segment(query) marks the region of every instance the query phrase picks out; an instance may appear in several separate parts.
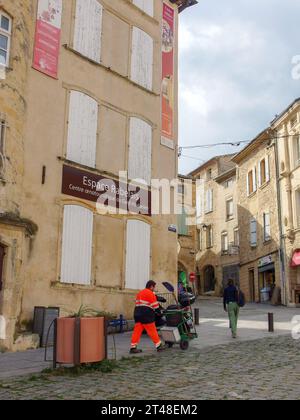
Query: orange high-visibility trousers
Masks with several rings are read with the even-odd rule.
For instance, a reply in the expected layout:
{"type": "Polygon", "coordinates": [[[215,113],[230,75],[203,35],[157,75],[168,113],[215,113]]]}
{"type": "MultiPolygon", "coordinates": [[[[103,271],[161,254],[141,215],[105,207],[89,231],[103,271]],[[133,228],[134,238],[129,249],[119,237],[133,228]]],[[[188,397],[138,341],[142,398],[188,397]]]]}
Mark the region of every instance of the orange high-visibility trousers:
{"type": "Polygon", "coordinates": [[[160,346],[161,342],[161,341],[158,334],[155,323],[148,324],[136,323],[133,333],[131,343],[131,347],[137,347],[138,344],[140,340],[142,334],[144,330],[145,329],[148,335],[156,346],[156,348],[160,346]]]}

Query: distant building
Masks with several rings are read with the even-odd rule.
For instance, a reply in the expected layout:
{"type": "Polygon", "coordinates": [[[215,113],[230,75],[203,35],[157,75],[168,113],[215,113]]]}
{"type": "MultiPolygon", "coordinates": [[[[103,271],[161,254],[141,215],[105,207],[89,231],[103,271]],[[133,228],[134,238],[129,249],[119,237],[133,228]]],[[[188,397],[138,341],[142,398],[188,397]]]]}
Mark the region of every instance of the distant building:
{"type": "Polygon", "coordinates": [[[232,159],[237,166],[237,177],[238,217],[240,244],[240,286],[245,293],[248,301],[253,302],[258,302],[270,300],[276,287],[282,289],[280,258],[280,237],[278,215],[278,200],[277,191],[275,143],[269,130],[265,130],[245,148],[232,159]],[[262,296],[262,290],[267,291],[262,296]]]}
{"type": "Polygon", "coordinates": [[[196,256],[196,265],[201,293],[213,293],[220,296],[229,278],[233,278],[238,284],[239,280],[239,228],[237,214],[236,177],[236,169],[235,165],[231,160],[234,155],[216,156],[195,170],[190,174],[195,179],[196,185],[196,212],[197,222],[195,247],[197,251],[196,256]]]}

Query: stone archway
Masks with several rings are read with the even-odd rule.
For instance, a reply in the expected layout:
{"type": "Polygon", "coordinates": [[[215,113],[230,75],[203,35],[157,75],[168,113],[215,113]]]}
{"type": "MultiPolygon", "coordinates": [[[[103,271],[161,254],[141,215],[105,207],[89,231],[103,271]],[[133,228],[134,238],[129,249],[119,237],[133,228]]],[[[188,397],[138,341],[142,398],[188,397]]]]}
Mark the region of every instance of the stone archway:
{"type": "Polygon", "coordinates": [[[215,291],[216,280],[215,277],[215,270],[213,266],[209,265],[205,267],[203,271],[204,275],[203,277],[204,279],[204,293],[213,292],[215,291]]]}

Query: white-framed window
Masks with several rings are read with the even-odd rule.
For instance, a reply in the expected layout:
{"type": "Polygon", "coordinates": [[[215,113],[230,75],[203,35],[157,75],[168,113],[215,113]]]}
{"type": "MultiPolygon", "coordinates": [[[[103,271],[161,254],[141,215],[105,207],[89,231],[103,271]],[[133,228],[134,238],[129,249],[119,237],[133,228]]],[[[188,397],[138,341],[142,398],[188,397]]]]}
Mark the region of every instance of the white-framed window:
{"type": "Polygon", "coordinates": [[[296,215],[297,227],[299,227],[300,229],[300,187],[295,193],[296,207],[295,205],[296,215]]]}
{"type": "Polygon", "coordinates": [[[234,246],[239,247],[240,245],[240,239],[239,228],[235,228],[234,231],[234,246]]]}
{"type": "Polygon", "coordinates": [[[264,241],[266,242],[270,240],[271,238],[271,228],[270,217],[270,213],[264,213],[263,215],[264,233],[264,241]]]}
{"type": "Polygon", "coordinates": [[[128,176],[130,180],[137,179],[144,180],[149,186],[151,182],[152,168],[152,128],[150,124],[140,118],[132,117],[130,120],[129,147],[128,168],[128,176]]]}
{"type": "Polygon", "coordinates": [[[234,178],[230,178],[229,180],[225,181],[224,186],[226,189],[231,188],[233,187],[234,183],[234,178]]]}
{"type": "Polygon", "coordinates": [[[0,12],[0,65],[6,67],[8,67],[9,63],[10,49],[11,37],[12,25],[12,21],[10,17],[6,14],[1,11],[0,12]]]}
{"type": "Polygon", "coordinates": [[[221,236],[221,243],[222,253],[228,253],[229,249],[229,243],[228,234],[227,232],[223,232],[221,236]]]}
{"type": "Polygon", "coordinates": [[[247,178],[247,195],[249,196],[255,192],[257,191],[257,187],[256,172],[256,168],[252,168],[248,173],[247,178]]]}
{"type": "Polygon", "coordinates": [[[142,30],[136,27],[132,27],[132,39],[131,62],[131,79],[132,81],[149,90],[152,90],[153,86],[153,72],[154,50],[154,41],[152,37],[142,30]]]}
{"type": "Polygon", "coordinates": [[[84,56],[99,63],[101,62],[101,53],[102,31],[103,7],[98,0],[76,0],[75,24],[74,33],[73,48],[84,56]]]}
{"type": "Polygon", "coordinates": [[[234,217],[234,201],[232,197],[231,199],[227,200],[226,203],[226,220],[228,221],[233,219],[234,217]]]}
{"type": "Polygon", "coordinates": [[[201,251],[202,251],[202,229],[198,230],[197,231],[198,247],[198,250],[201,251]]]}
{"type": "Polygon", "coordinates": [[[213,211],[213,191],[212,189],[208,189],[206,193],[206,205],[205,212],[208,213],[209,213],[213,211]]]}
{"type": "Polygon", "coordinates": [[[253,217],[250,221],[250,243],[252,247],[256,247],[257,245],[257,220],[254,218],[253,217]]]}
{"type": "Polygon", "coordinates": [[[271,180],[270,179],[269,157],[267,156],[259,162],[258,171],[258,184],[260,188],[262,186],[271,180]]]}
{"type": "Polygon", "coordinates": [[[62,243],[61,279],[59,280],[63,283],[86,285],[91,285],[92,250],[93,230],[93,212],[81,206],[75,205],[66,205],[64,208],[63,224],[62,243]]]}
{"type": "Polygon", "coordinates": [[[294,161],[295,167],[296,167],[300,166],[300,135],[298,135],[293,138],[294,154],[294,161]]]}
{"type": "Polygon", "coordinates": [[[154,16],[154,0],[133,0],[133,4],[135,5],[147,14],[152,17],[154,16]]]}
{"type": "Polygon", "coordinates": [[[178,188],[177,190],[179,195],[184,195],[184,182],[180,180],[179,180],[178,184],[178,188]]]}
{"type": "Polygon", "coordinates": [[[81,92],[75,91],[70,91],[70,98],[69,108],[68,129],[67,152],[66,158],[74,162],[93,168],[96,166],[96,152],[98,123],[98,103],[91,97],[81,92]]]}
{"type": "Polygon", "coordinates": [[[143,289],[150,278],[151,258],[151,226],[143,221],[137,220],[127,220],[126,259],[125,285],[126,289],[140,290],[143,289]]]}
{"type": "Polygon", "coordinates": [[[209,226],[207,226],[206,231],[206,243],[207,249],[212,248],[213,246],[213,226],[211,225],[209,226]]]}

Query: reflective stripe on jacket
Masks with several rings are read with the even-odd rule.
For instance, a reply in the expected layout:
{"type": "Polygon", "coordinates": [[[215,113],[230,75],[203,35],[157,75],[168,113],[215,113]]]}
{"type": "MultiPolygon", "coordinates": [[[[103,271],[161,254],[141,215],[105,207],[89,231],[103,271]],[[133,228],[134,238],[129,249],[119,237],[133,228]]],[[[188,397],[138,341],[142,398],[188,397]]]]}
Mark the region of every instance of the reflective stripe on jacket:
{"type": "Polygon", "coordinates": [[[149,324],[155,322],[155,310],[159,308],[159,304],[157,300],[156,295],[149,289],[143,289],[136,297],[136,303],[134,315],[135,321],[144,324],[149,324]]]}

